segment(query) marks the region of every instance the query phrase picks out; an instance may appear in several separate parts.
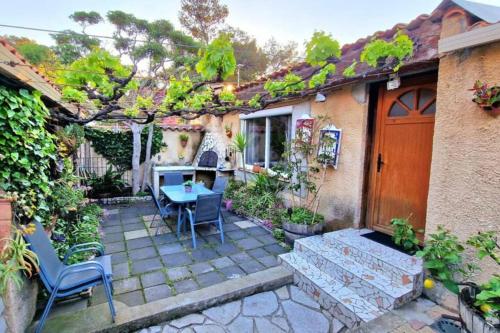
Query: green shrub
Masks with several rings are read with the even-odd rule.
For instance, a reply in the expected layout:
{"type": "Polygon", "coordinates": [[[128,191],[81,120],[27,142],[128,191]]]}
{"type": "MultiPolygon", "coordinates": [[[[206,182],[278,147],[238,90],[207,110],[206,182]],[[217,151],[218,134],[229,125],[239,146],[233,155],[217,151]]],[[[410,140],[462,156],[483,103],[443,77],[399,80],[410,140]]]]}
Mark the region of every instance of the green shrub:
{"type": "Polygon", "coordinates": [[[297,207],[288,210],[285,216],[286,220],[291,223],[311,225],[324,222],[324,218],[323,215],[317,213],[315,214],[310,210],[306,208],[302,207],[297,207]]]}
{"type": "Polygon", "coordinates": [[[409,222],[409,218],[394,218],[391,220],[391,224],[394,233],[392,237],[393,240],[396,245],[403,247],[404,250],[409,252],[414,253],[418,248],[419,241],[416,235],[416,233],[413,227],[409,222]]]}
{"type": "Polygon", "coordinates": [[[125,188],[127,184],[122,178],[123,172],[118,171],[114,171],[110,165],[105,173],[101,176],[96,175],[98,174],[93,173],[86,179],[84,181],[86,185],[91,187],[88,193],[89,197],[94,198],[100,198],[104,196],[102,195],[107,195],[111,197],[123,194],[125,188]]]}

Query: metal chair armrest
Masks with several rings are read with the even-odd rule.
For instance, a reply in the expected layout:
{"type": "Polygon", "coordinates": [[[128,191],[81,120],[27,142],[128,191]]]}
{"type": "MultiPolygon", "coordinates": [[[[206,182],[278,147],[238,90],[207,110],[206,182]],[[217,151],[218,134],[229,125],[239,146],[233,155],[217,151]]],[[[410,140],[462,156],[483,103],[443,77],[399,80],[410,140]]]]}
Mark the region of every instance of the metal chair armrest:
{"type": "Polygon", "coordinates": [[[73,246],[67,250],[62,263],[66,264],[68,259],[73,255],[77,253],[83,252],[92,251],[92,250],[97,251],[98,255],[101,256],[104,254],[104,249],[103,245],[97,242],[88,242],[90,243],[86,243],[78,244],[73,246]]]}

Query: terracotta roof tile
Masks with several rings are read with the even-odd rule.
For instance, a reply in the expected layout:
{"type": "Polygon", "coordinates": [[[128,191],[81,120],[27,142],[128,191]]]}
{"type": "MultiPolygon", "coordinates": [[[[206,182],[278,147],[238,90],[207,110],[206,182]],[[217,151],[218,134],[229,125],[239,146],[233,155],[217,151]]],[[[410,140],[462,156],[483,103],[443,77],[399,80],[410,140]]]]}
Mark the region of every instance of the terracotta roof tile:
{"type": "MultiPolygon", "coordinates": [[[[337,68],[336,74],[329,78],[327,82],[322,88],[326,89],[349,82],[365,79],[372,76],[387,74],[387,69],[379,68],[372,68],[365,64],[359,62],[359,56],[366,44],[374,38],[381,38],[387,40],[391,40],[396,33],[400,30],[409,35],[414,43],[414,54],[405,64],[400,70],[401,73],[419,68],[436,66],[439,58],[438,51],[438,41],[440,37],[443,14],[450,8],[456,5],[449,0],[444,0],[430,15],[424,14],[420,15],[407,24],[399,23],[387,30],[383,31],[378,31],[371,35],[349,44],[342,45],[342,56],[336,64],[337,68]],[[358,60],[358,64],[356,68],[357,75],[356,78],[346,78],[341,74],[345,68],[351,64],[353,59],[358,60]]],[[[270,79],[277,79],[282,77],[291,71],[300,76],[305,76],[311,73],[315,69],[304,62],[302,62],[281,69],[267,76],[240,86],[236,91],[239,99],[246,100],[258,93],[265,93],[263,87],[263,83],[270,79]]]]}

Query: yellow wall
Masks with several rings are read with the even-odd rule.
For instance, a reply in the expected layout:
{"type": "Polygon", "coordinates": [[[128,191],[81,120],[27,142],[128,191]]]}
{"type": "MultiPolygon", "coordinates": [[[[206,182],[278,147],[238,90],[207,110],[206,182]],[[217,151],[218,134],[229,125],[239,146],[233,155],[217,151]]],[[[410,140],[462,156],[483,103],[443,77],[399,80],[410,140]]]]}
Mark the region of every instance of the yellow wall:
{"type": "MultiPolygon", "coordinates": [[[[438,225],[443,225],[463,240],[480,231],[492,230],[500,232],[500,118],[491,117],[472,101],[472,92],[468,91],[478,79],[491,84],[500,84],[500,43],[497,43],[443,56],[440,61],[438,82],[437,107],[427,214],[426,234],[434,232],[438,225]]],[[[498,271],[498,267],[490,265],[486,272],[498,271]]]]}
{"type": "Polygon", "coordinates": [[[336,127],[343,130],[339,164],[336,170],[329,166],[326,176],[326,181],[320,192],[320,207],[319,212],[325,216],[329,230],[335,230],[347,227],[356,227],[360,225],[361,214],[365,151],[367,132],[368,99],[363,85],[352,86],[348,85],[327,95],[327,100],[323,103],[311,102],[311,108],[312,116],[323,115],[328,116],[336,127]]]}

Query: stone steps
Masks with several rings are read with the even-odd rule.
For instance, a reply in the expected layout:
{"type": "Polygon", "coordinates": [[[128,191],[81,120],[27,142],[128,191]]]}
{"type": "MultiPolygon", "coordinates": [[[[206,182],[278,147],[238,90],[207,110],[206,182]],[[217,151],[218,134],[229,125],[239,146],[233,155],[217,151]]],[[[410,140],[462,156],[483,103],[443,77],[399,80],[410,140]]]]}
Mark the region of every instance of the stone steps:
{"type": "Polygon", "coordinates": [[[350,228],[334,232],[324,234],[323,238],[330,247],[337,249],[339,253],[374,271],[389,277],[392,284],[412,285],[412,289],[421,293],[423,285],[423,264],[421,259],[400,252],[368,239],[360,236],[372,231],[368,229],[354,229],[350,228]]]}
{"type": "Polygon", "coordinates": [[[348,288],[342,283],[319,270],[316,266],[310,263],[304,258],[296,253],[290,252],[279,256],[284,266],[294,271],[294,283],[301,289],[311,296],[325,309],[333,316],[339,320],[349,328],[353,328],[381,316],[384,312],[365,300],[353,291],[348,288]]]}
{"type": "Polygon", "coordinates": [[[324,241],[322,236],[315,236],[297,240],[295,243],[295,251],[308,259],[319,269],[337,280],[342,282],[352,290],[379,308],[387,310],[393,309],[401,304],[403,304],[412,299],[413,290],[411,285],[404,285],[392,282],[391,279],[360,264],[348,257],[341,254],[335,249],[333,249],[324,241]]]}
{"type": "Polygon", "coordinates": [[[371,230],[346,229],[339,231],[305,238],[295,241],[294,252],[278,256],[280,262],[294,273],[294,281],[298,286],[315,299],[332,315],[341,321],[349,328],[353,328],[376,318],[389,310],[396,308],[419,296],[422,290],[423,269],[421,260],[392,249],[361,236],[371,230]]]}

